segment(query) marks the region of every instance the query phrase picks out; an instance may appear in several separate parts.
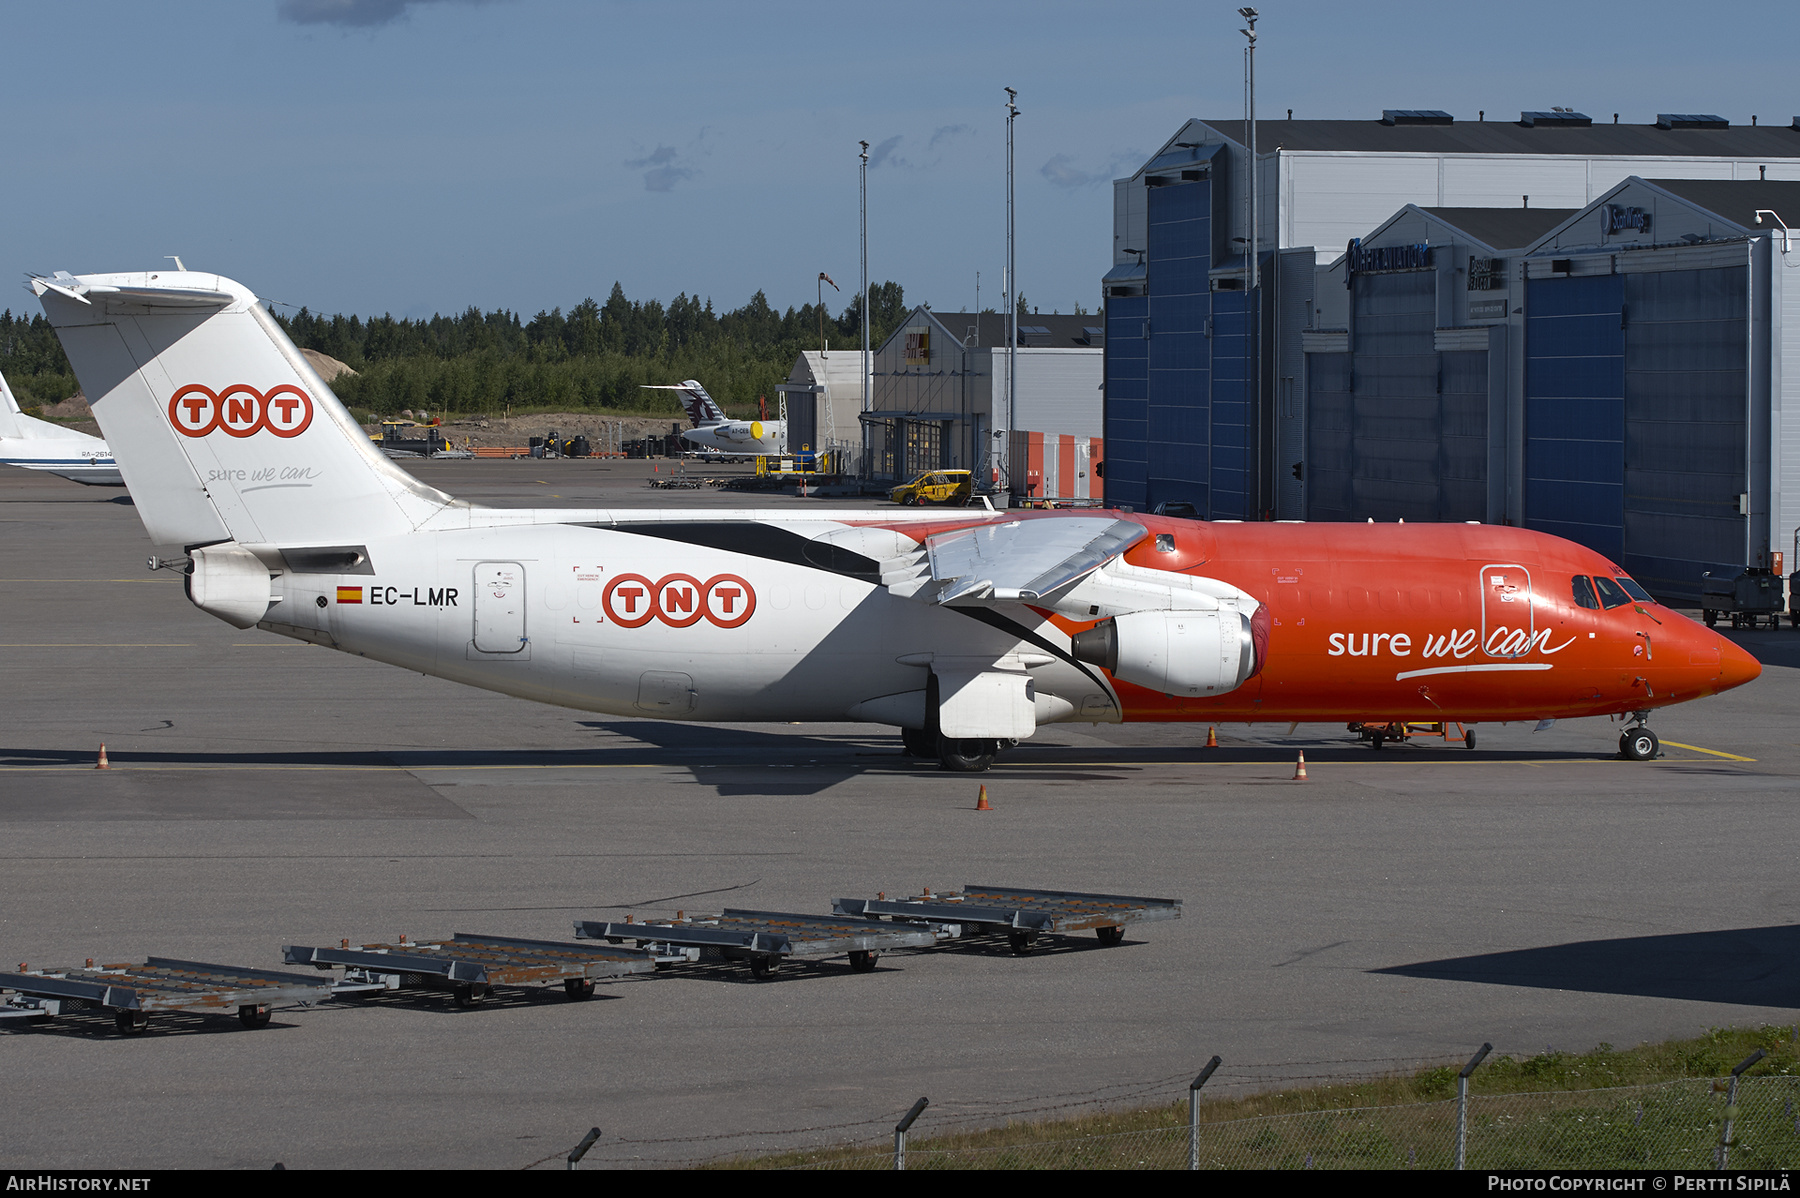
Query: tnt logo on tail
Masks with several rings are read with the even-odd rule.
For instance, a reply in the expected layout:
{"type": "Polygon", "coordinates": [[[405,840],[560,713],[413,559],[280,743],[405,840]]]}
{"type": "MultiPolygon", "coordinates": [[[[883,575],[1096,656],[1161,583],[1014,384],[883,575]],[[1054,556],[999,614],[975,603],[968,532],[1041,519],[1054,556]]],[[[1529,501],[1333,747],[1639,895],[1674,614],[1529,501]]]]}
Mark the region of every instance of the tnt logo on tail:
{"type": "Polygon", "coordinates": [[[314,412],[313,400],[298,387],[286,384],[274,386],[265,393],[245,384],[232,385],[217,393],[202,384],[190,384],[177,390],[170,400],[168,412],[172,426],[184,436],[199,438],[220,430],[236,438],[245,438],[265,430],[278,437],[290,438],[302,434],[311,423],[314,412]]]}

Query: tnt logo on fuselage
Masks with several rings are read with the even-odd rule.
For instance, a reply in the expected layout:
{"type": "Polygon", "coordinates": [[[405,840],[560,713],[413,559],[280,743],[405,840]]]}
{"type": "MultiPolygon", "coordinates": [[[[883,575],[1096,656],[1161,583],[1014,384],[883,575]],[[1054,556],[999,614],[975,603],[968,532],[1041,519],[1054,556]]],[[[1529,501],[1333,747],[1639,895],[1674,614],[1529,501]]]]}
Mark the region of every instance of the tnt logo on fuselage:
{"type": "Polygon", "coordinates": [[[191,384],[176,390],[167,408],[172,426],[184,436],[199,438],[220,430],[235,438],[245,438],[265,430],[278,437],[291,438],[305,432],[313,417],[315,404],[301,388],[286,384],[278,385],[264,392],[245,384],[232,385],[219,392],[200,384],[191,384]]]}
{"type": "Polygon", "coordinates": [[[704,620],[720,628],[738,628],[750,619],[756,607],[756,594],[748,582],[737,575],[721,574],[703,582],[688,574],[672,574],[653,582],[643,575],[626,573],[612,578],[602,592],[602,605],[608,620],[627,629],[641,627],[656,619],[671,627],[686,628],[704,620]]]}

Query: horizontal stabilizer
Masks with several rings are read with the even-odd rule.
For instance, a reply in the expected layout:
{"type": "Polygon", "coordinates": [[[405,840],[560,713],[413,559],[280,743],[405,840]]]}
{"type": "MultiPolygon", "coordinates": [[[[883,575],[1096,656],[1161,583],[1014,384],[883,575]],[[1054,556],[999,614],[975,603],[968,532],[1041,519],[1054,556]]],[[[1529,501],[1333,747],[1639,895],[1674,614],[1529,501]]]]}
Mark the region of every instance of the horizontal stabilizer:
{"type": "Polygon", "coordinates": [[[86,305],[98,303],[105,308],[124,307],[200,310],[225,308],[238,298],[228,291],[202,288],[113,285],[87,282],[61,271],[49,278],[34,277],[30,284],[38,296],[50,291],[86,305]]]}

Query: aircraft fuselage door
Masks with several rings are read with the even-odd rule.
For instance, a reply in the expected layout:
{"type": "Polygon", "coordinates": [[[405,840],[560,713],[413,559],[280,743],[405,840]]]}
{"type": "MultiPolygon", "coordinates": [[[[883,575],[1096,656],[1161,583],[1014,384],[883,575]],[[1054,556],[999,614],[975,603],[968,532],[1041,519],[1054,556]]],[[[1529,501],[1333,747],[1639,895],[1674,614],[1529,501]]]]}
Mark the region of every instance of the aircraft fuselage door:
{"type": "Polygon", "coordinates": [[[473,648],[483,654],[519,654],[527,648],[525,593],[525,571],[518,562],[481,562],[474,567],[473,608],[474,630],[473,648]]]}
{"type": "Polygon", "coordinates": [[[1505,658],[1521,656],[1529,650],[1535,630],[1530,575],[1525,568],[1516,564],[1491,564],[1483,567],[1479,581],[1482,604],[1482,648],[1486,656],[1505,658]]]}

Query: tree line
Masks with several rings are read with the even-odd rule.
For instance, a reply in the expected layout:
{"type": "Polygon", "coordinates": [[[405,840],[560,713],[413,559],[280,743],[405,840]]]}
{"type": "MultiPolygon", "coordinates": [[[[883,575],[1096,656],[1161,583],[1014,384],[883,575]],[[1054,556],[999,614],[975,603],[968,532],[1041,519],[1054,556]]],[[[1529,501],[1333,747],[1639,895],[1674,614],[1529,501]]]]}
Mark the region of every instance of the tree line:
{"type": "Polygon", "coordinates": [[[0,369],[22,407],[29,408],[65,400],[77,390],[75,378],[52,326],[41,314],[15,316],[9,309],[0,313],[0,369]]]}
{"type": "MultiPolygon", "coordinates": [[[[276,318],[297,345],[338,358],[358,373],[336,379],[331,387],[347,405],[389,415],[407,409],[454,413],[497,412],[508,407],[680,412],[670,393],[640,390],[640,385],[699,379],[716,399],[741,413],[753,412],[758,395],[773,400],[801,350],[819,348],[821,337],[840,347],[860,344],[862,321],[860,295],[836,315],[813,303],[779,312],[760,290],[739,309],[717,313],[711,301],[682,293],[672,301],[630,301],[616,282],[604,304],[586,298],[565,313],[560,307],[525,318],[504,308],[417,320],[317,314],[306,308],[276,318]]],[[[76,391],[75,379],[51,326],[42,316],[16,316],[0,312],[0,367],[24,407],[57,402],[76,391]]],[[[879,346],[907,314],[902,285],[891,281],[870,288],[870,344],[879,346]]]]}

